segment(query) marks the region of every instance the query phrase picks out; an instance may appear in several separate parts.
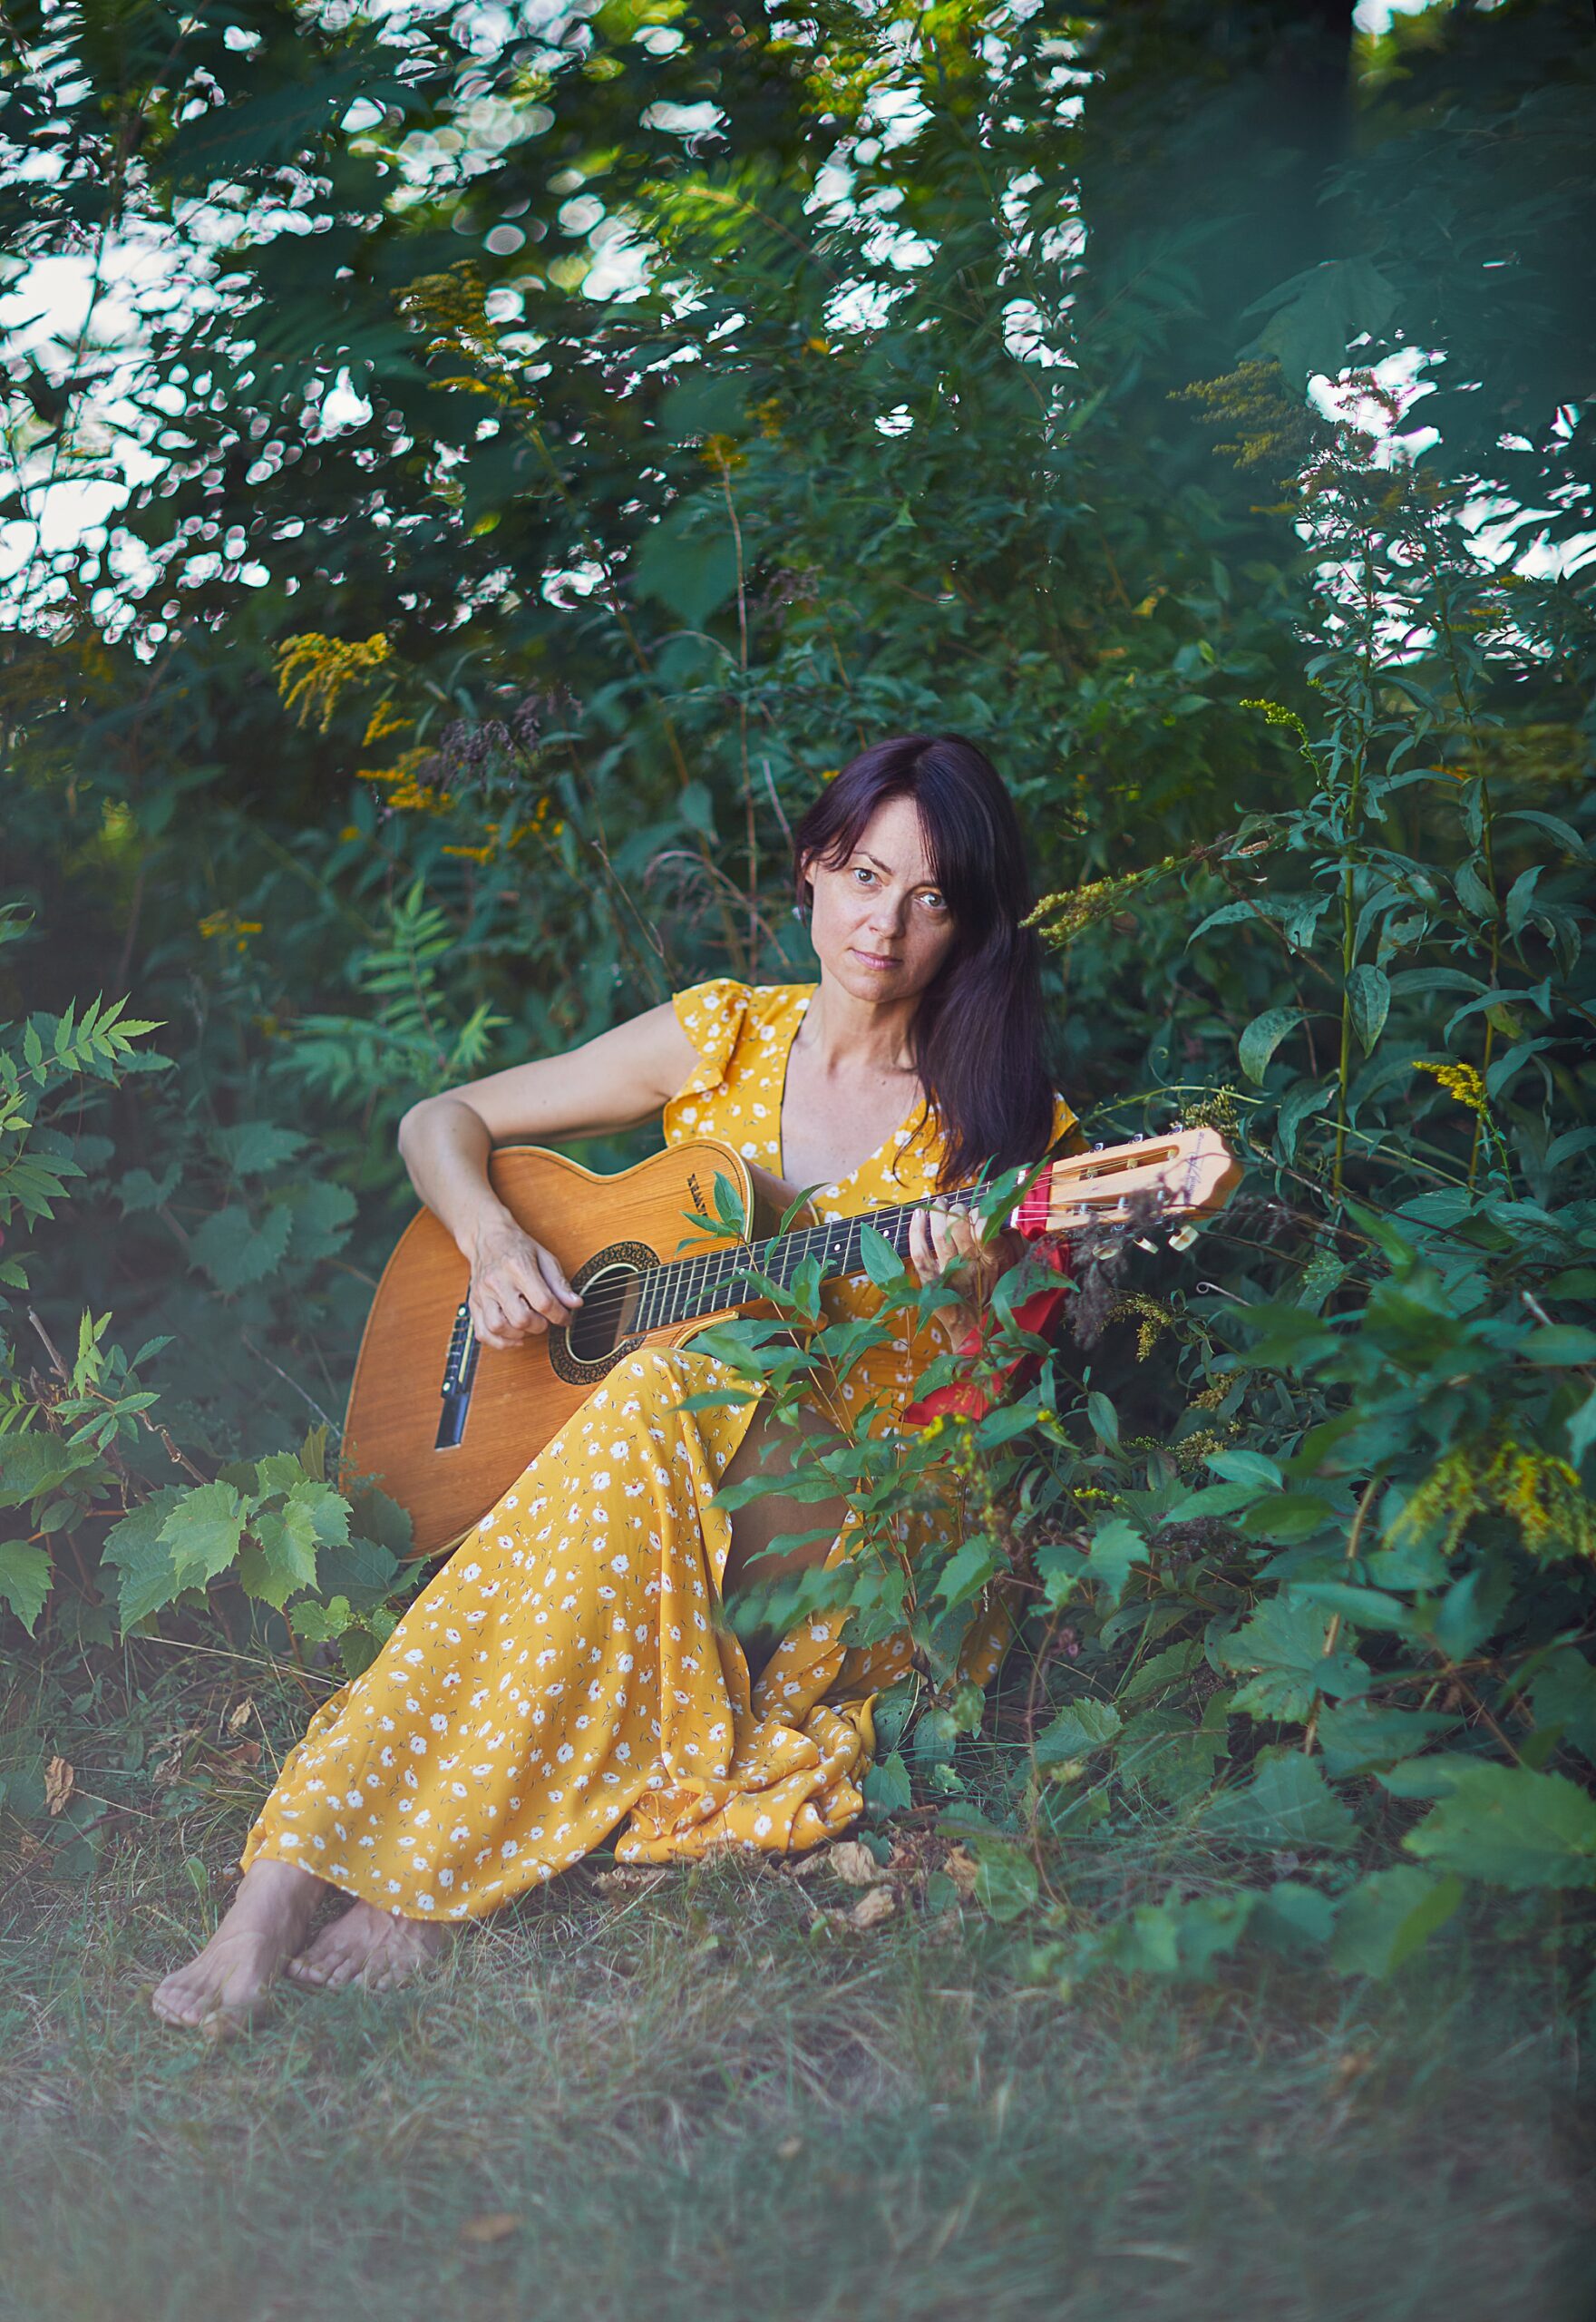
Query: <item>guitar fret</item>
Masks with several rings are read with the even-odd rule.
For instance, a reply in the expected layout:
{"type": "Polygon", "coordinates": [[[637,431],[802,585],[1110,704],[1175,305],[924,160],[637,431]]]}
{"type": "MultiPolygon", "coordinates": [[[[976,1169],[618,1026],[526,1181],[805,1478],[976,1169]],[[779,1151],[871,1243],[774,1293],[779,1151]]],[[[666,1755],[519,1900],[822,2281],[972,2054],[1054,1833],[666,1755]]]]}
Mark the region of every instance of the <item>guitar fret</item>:
{"type": "Polygon", "coordinates": [[[840,1217],[730,1251],[710,1249],[667,1262],[648,1273],[640,1294],[636,1327],[639,1333],[675,1324],[738,1301],[732,1285],[751,1268],[764,1273],[782,1289],[789,1288],[800,1267],[812,1256],[820,1259],[822,1281],[861,1271],[862,1227],[874,1225],[900,1258],[907,1258],[911,1224],[919,1205],[906,1204],[878,1211],[840,1217]]]}

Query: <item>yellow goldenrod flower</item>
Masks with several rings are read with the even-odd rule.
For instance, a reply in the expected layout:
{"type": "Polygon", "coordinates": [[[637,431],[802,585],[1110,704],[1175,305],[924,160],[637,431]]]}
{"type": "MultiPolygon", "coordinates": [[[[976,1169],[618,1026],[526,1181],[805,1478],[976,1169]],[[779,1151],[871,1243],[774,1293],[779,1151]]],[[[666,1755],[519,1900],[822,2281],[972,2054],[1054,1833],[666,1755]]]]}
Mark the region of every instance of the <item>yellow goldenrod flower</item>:
{"type": "Polygon", "coordinates": [[[738,447],[735,437],[724,434],[712,434],[706,440],[698,456],[722,476],[748,465],[748,455],[738,447]]]}
{"type": "Polygon", "coordinates": [[[1386,1534],[1392,1546],[1424,1536],[1438,1527],[1443,1553],[1455,1552],[1471,1518],[1492,1510],[1514,1523],[1526,1553],[1549,1561],[1575,1556],[1596,1560],[1596,1507],[1584,1494],[1576,1470],[1565,1460],[1523,1445],[1502,1432],[1480,1443],[1449,1452],[1416,1488],[1386,1534]]]}
{"type": "Polygon", "coordinates": [[[326,734],[342,692],[388,660],[390,649],[386,638],[379,632],[363,641],[343,641],[314,631],[287,638],[277,649],[277,678],[279,693],[286,708],[298,704],[298,723],[302,724],[319,707],[318,731],[326,734]]]}
{"type": "Polygon", "coordinates": [[[264,931],[262,922],[242,921],[229,910],[218,910],[208,914],[198,922],[200,933],[207,940],[228,940],[233,941],[236,950],[241,952],[247,949],[247,939],[264,931]]]}
{"type": "Polygon", "coordinates": [[[409,728],[414,723],[414,719],[397,715],[391,700],[385,700],[375,705],[362,739],[362,747],[368,747],[375,742],[394,734],[409,728]]]}
{"type": "Polygon", "coordinates": [[[1174,1327],[1174,1316],[1167,1307],[1151,1296],[1139,1292],[1127,1293],[1119,1298],[1111,1309],[1108,1319],[1112,1322],[1134,1315],[1138,1319],[1137,1360],[1143,1362],[1152,1355],[1163,1333],[1174,1327]]]}
{"type": "Polygon", "coordinates": [[[1488,1103],[1483,1079],[1477,1068],[1466,1063],[1440,1063],[1418,1059],[1415,1068],[1432,1076],[1457,1101],[1482,1119],[1488,1116],[1488,1103]]]}

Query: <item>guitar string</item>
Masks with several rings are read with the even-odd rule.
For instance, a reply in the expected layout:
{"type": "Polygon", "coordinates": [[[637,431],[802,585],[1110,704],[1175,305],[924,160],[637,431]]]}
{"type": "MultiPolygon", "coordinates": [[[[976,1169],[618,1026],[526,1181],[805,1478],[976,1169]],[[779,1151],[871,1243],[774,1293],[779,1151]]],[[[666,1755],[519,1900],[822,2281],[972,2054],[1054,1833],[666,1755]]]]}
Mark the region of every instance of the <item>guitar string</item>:
{"type": "Polygon", "coordinates": [[[762,1273],[785,1288],[802,1263],[813,1255],[836,1261],[832,1273],[852,1272],[860,1260],[854,1245],[858,1225],[873,1224],[900,1257],[904,1255],[895,1238],[901,1224],[922,1205],[908,1205],[900,1208],[837,1220],[828,1228],[805,1229],[800,1235],[776,1236],[763,1244],[740,1246],[735,1252],[699,1254],[664,1262],[630,1277],[626,1286],[585,1304],[572,1319],[586,1323],[618,1322],[626,1312],[634,1286],[641,1283],[630,1334],[639,1336],[714,1309],[712,1293],[753,1273],[762,1273]]]}
{"type": "Polygon", "coordinates": [[[834,1273],[851,1272],[858,1258],[852,1245],[860,1224],[873,1224],[901,1256],[894,1237],[900,1226],[923,1204],[832,1221],[829,1227],[809,1229],[729,1252],[703,1253],[671,1260],[631,1276],[626,1287],[583,1306],[579,1316],[582,1322],[618,1322],[626,1311],[633,1286],[642,1283],[630,1334],[639,1336],[714,1309],[712,1293],[754,1272],[763,1273],[785,1287],[804,1260],[815,1255],[835,1259],[834,1273]],[[816,1241],[822,1244],[818,1252],[807,1245],[816,1241]]]}
{"type": "MultiPolygon", "coordinates": [[[[641,1283],[631,1334],[639,1336],[714,1309],[713,1293],[756,1271],[786,1285],[809,1256],[834,1257],[836,1273],[852,1271],[859,1254],[852,1246],[864,1224],[873,1225],[901,1257],[895,1236],[923,1203],[859,1214],[727,1252],[712,1251],[667,1261],[631,1277],[625,1288],[605,1295],[579,1311],[583,1323],[620,1322],[636,1284],[641,1283]],[[645,1312],[653,1304],[661,1311],[645,1312]]],[[[1188,1156],[1186,1207],[1194,1184],[1195,1156],[1188,1156]]]]}

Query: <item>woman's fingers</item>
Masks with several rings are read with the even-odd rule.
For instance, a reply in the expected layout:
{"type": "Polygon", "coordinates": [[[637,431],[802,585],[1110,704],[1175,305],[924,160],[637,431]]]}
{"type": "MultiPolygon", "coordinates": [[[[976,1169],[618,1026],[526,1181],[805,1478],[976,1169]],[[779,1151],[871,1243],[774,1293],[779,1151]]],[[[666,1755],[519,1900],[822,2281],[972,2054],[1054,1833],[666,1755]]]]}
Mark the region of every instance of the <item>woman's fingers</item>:
{"type": "Polygon", "coordinates": [[[946,1205],[930,1205],[915,1213],[910,1224],[910,1257],[923,1283],[965,1270],[978,1277],[1002,1269],[1007,1258],[998,1244],[988,1246],[983,1240],[979,1222],[964,1204],[956,1203],[946,1205]]]}
{"type": "Polygon", "coordinates": [[[563,1323],[581,1302],[553,1254],[528,1240],[524,1252],[510,1253],[495,1260],[472,1288],[471,1305],[473,1326],[481,1341],[503,1351],[522,1343],[527,1337],[543,1334],[552,1323],[563,1323]]]}
{"type": "Polygon", "coordinates": [[[484,1283],[473,1285],[468,1302],[473,1332],[481,1343],[491,1348],[507,1350],[519,1342],[519,1334],[512,1335],[500,1302],[484,1283]]]}
{"type": "MultiPolygon", "coordinates": [[[[575,1292],[554,1254],[541,1245],[537,1245],[538,1262],[543,1277],[565,1310],[573,1310],[582,1303],[581,1296],[575,1292]]],[[[550,1319],[564,1320],[563,1312],[550,1319]]]]}

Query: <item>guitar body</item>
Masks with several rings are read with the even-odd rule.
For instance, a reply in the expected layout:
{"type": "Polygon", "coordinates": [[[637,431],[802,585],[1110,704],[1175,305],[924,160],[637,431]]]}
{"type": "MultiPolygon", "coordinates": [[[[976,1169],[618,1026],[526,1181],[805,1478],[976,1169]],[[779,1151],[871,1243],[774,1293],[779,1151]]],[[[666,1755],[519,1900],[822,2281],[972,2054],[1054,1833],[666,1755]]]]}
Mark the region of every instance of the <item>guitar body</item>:
{"type": "MultiPolygon", "coordinates": [[[[754,1231],[771,1235],[778,1220],[760,1216],[749,1167],[730,1146],[702,1138],[669,1147],[623,1173],[605,1177],[542,1147],[505,1146],[490,1156],[489,1182],[518,1224],[555,1255],[585,1302],[569,1321],[504,1351],[479,1346],[466,1315],[469,1267],[441,1223],[423,1209],[404,1230],[381,1278],[361,1343],[346,1415],[341,1476],[346,1487],[370,1477],[414,1518],[414,1556],[429,1557],[454,1546],[506,1490],[622,1358],[639,1346],[674,1346],[715,1320],[749,1309],[747,1272],[784,1285],[800,1267],[818,1265],[825,1280],[857,1270],[869,1230],[906,1257],[914,1204],[803,1224],[746,1249],[689,1222],[690,1213],[714,1215],[715,1176],[730,1180],[754,1231]]],[[[1108,1224],[1144,1236],[1151,1222],[1208,1216],[1223,1205],[1241,1173],[1234,1156],[1212,1129],[1177,1129],[1115,1147],[1056,1158],[1034,1172],[1007,1223],[1027,1239],[1062,1238],[1108,1224]]]]}
{"type": "Polygon", "coordinates": [[[404,1232],[382,1275],[364,1334],[350,1392],[341,1466],[345,1480],[371,1478],[413,1516],[415,1556],[433,1556],[455,1543],[496,1502],[623,1355],[640,1344],[668,1347],[706,1326],[711,1314],[633,1336],[627,1333],[628,1284],[654,1266],[700,1250],[725,1251],[726,1242],[686,1223],[686,1212],[714,1213],[714,1182],[717,1173],[734,1183],[752,1220],[756,1206],[749,1170],[733,1148],[707,1139],[676,1145],[615,1176],[603,1176],[542,1147],[510,1146],[491,1153],[489,1182],[520,1225],[552,1253],[594,1311],[587,1332],[579,1309],[570,1329],[550,1329],[512,1350],[476,1349],[458,1441],[439,1445],[443,1390],[471,1270],[443,1226],[429,1211],[421,1211],[404,1232]]]}

